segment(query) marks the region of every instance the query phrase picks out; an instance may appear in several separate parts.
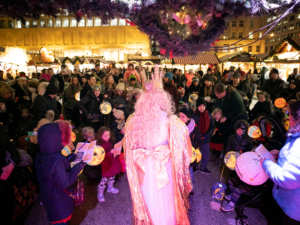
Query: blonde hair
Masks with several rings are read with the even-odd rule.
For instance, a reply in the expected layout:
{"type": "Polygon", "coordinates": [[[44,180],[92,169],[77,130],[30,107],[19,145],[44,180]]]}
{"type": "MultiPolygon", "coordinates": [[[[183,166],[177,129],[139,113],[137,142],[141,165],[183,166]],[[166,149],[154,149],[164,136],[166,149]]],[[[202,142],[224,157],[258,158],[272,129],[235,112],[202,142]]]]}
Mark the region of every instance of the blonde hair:
{"type": "Polygon", "coordinates": [[[0,92],[0,96],[3,98],[5,98],[5,94],[6,94],[10,91],[12,92],[12,96],[11,99],[14,100],[15,100],[15,94],[13,89],[8,85],[5,85],[1,87],[0,92]]]}
{"type": "Polygon", "coordinates": [[[211,114],[214,119],[215,119],[216,114],[219,113],[220,113],[222,118],[223,115],[222,110],[220,108],[216,108],[212,113],[213,114],[211,114]]]}

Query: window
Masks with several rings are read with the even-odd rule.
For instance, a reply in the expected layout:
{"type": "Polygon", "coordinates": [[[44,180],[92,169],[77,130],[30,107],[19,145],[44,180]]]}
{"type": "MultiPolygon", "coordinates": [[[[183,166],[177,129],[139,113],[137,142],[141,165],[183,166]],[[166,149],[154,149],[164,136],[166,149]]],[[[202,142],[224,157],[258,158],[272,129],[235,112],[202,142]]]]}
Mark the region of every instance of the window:
{"type": "Polygon", "coordinates": [[[69,19],[67,18],[63,18],[63,25],[62,23],[63,27],[69,27],[69,19]]]}
{"type": "Polygon", "coordinates": [[[14,25],[13,20],[8,20],[8,28],[14,28],[14,25]]]}
{"type": "Polygon", "coordinates": [[[287,29],[287,27],[285,26],[283,27],[282,28],[282,32],[286,31],[287,29]]]}
{"type": "Polygon", "coordinates": [[[272,19],[270,16],[267,20],[267,22],[270,22],[272,19]]]}
{"type": "Polygon", "coordinates": [[[81,18],[81,19],[78,24],[78,27],[85,27],[85,18],[81,18]]]}
{"type": "Polygon", "coordinates": [[[280,33],[281,32],[281,28],[277,28],[276,33],[280,33]]]}
{"type": "Polygon", "coordinates": [[[234,39],[236,38],[236,32],[232,32],[232,37],[231,35],[232,39],[234,39]]]}
{"type": "Polygon", "coordinates": [[[87,27],[92,27],[93,25],[93,20],[87,19],[87,27]]]}
{"type": "Polygon", "coordinates": [[[229,39],[229,33],[224,33],[223,39],[229,39]]]}
{"type": "Polygon", "coordinates": [[[154,48],[156,49],[156,52],[160,52],[160,48],[158,47],[154,48]]]}
{"type": "Polygon", "coordinates": [[[297,29],[300,25],[299,21],[297,24],[296,22],[296,27],[297,29]]]}
{"type": "Polygon", "coordinates": [[[243,51],[243,49],[242,44],[239,44],[239,48],[238,49],[239,51],[243,51]]]}
{"type": "MultiPolygon", "coordinates": [[[[232,53],[236,52],[236,48],[234,48],[229,51],[232,53]]],[[[238,47],[236,45],[232,47],[238,47]]]]}
{"type": "Polygon", "coordinates": [[[40,21],[40,26],[41,28],[45,28],[46,26],[45,21],[46,20],[42,19],[40,21]]]}
{"type": "Polygon", "coordinates": [[[38,27],[37,22],[37,20],[33,20],[32,22],[32,26],[33,28],[37,28],[38,27]]]}
{"type": "Polygon", "coordinates": [[[254,25],[254,21],[252,19],[250,22],[250,28],[253,28],[254,25]]]}
{"type": "Polygon", "coordinates": [[[22,28],[22,24],[21,21],[17,21],[16,24],[16,28],[22,28]]]}
{"type": "Polygon", "coordinates": [[[228,53],[228,44],[224,44],[223,53],[228,53]]]}
{"type": "Polygon", "coordinates": [[[276,16],[273,16],[272,20],[275,20],[276,18],[276,16]]]}
{"type": "Polygon", "coordinates": [[[5,28],[5,20],[0,20],[0,28],[5,28]]]}
{"type": "Polygon", "coordinates": [[[77,26],[77,22],[75,18],[71,18],[70,23],[70,27],[76,27],[77,26]]]}
{"type": "Polygon", "coordinates": [[[110,21],[110,25],[113,26],[117,26],[118,24],[116,23],[118,23],[117,19],[113,19],[110,21]]]}
{"type": "Polygon", "coordinates": [[[284,19],[284,23],[287,23],[288,22],[288,18],[287,17],[284,19]]]}
{"type": "Polygon", "coordinates": [[[30,22],[26,20],[24,26],[23,24],[23,28],[30,28],[30,22]]]}
{"type": "Polygon", "coordinates": [[[249,33],[249,39],[253,39],[253,32],[251,30],[249,33]]]}
{"type": "Polygon", "coordinates": [[[252,51],[252,46],[248,46],[248,52],[251,53],[252,51]]]}
{"type": "Polygon", "coordinates": [[[295,16],[293,15],[291,16],[290,17],[290,21],[294,21],[295,20],[295,16]]]}
{"type": "Polygon", "coordinates": [[[239,27],[244,27],[244,21],[240,21],[239,23],[239,27]]]}
{"type": "Polygon", "coordinates": [[[53,27],[53,23],[52,19],[47,19],[47,27],[53,27]]]}
{"type": "Polygon", "coordinates": [[[243,38],[243,32],[239,32],[239,34],[238,38],[243,38]]]}
{"type": "Polygon", "coordinates": [[[289,30],[295,29],[294,28],[294,24],[290,24],[289,26],[289,30]]]}
{"type": "Polygon", "coordinates": [[[61,27],[61,19],[59,18],[58,17],[55,21],[55,27],[61,27]]]}
{"type": "Polygon", "coordinates": [[[119,26],[126,26],[126,20],[124,19],[119,19],[119,26]]]}
{"type": "Polygon", "coordinates": [[[226,22],[225,25],[227,29],[229,26],[229,22],[226,22]]]}
{"type": "Polygon", "coordinates": [[[232,21],[232,27],[236,27],[236,21],[232,21]]]}
{"type": "Polygon", "coordinates": [[[260,46],[256,46],[256,53],[259,53],[260,51],[260,46]]]}
{"type": "Polygon", "coordinates": [[[270,46],[270,52],[273,51],[273,46],[270,46]]]}
{"type": "Polygon", "coordinates": [[[265,53],[269,52],[268,51],[268,47],[265,48],[265,53]]]}
{"type": "Polygon", "coordinates": [[[101,19],[99,18],[95,18],[95,26],[101,26],[101,19]]]}

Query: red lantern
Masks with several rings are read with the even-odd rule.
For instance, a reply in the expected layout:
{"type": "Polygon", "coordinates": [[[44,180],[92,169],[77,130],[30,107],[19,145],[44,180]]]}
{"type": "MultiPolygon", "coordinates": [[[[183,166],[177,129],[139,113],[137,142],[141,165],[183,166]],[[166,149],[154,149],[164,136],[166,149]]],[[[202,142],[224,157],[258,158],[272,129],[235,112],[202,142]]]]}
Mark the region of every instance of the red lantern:
{"type": "Polygon", "coordinates": [[[82,10],[78,10],[76,14],[78,17],[82,17],[83,13],[82,10]]]}
{"type": "Polygon", "coordinates": [[[161,48],[160,50],[160,54],[163,55],[165,55],[167,51],[165,48],[161,48]]]}

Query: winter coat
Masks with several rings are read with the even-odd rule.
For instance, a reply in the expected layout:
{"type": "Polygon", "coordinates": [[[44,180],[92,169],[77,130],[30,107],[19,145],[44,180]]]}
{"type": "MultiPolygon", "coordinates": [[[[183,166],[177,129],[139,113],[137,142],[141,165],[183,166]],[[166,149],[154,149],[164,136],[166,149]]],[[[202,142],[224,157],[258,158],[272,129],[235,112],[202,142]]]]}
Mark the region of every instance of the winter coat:
{"type": "Polygon", "coordinates": [[[281,94],[280,93],[280,97],[283,97],[287,102],[293,99],[296,100],[297,100],[296,94],[298,93],[299,89],[299,88],[290,89],[290,87],[286,88],[288,89],[283,90],[281,94]]]}
{"type": "Polygon", "coordinates": [[[177,89],[175,85],[170,83],[169,84],[165,83],[164,82],[164,87],[163,85],[164,90],[170,94],[175,104],[176,109],[178,109],[179,101],[179,94],[177,89]]]}
{"type": "Polygon", "coordinates": [[[59,119],[60,115],[60,113],[57,108],[57,103],[56,98],[51,98],[46,92],[43,96],[39,95],[35,98],[33,105],[33,119],[34,121],[38,121],[45,117],[46,112],[49,110],[53,110],[53,111],[55,114],[54,120],[59,119]]]}
{"type": "Polygon", "coordinates": [[[215,104],[214,107],[215,108],[219,108],[222,110],[223,116],[225,116],[229,122],[233,123],[239,119],[243,116],[247,114],[246,111],[243,101],[240,95],[237,91],[234,90],[230,93],[226,93],[226,95],[225,97],[221,99],[217,99],[215,104]]]}
{"type": "Polygon", "coordinates": [[[118,123],[115,121],[113,121],[112,125],[112,129],[116,138],[116,142],[118,143],[119,142],[123,139],[124,135],[124,134],[121,129],[118,129],[118,123]]]}
{"type": "Polygon", "coordinates": [[[52,76],[51,80],[57,79],[56,80],[58,81],[59,85],[58,84],[59,92],[59,93],[63,93],[65,85],[64,82],[65,84],[63,76],[61,74],[57,74],[57,75],[52,76]]]}
{"type": "MultiPolygon", "coordinates": [[[[192,145],[196,150],[197,148],[200,149],[200,146],[202,142],[201,137],[202,139],[202,136],[199,129],[197,124],[195,124],[195,126],[193,130],[190,134],[190,138],[192,145]]],[[[190,121],[190,119],[187,124],[185,125],[188,125],[190,121]]]]}
{"type": "Polygon", "coordinates": [[[105,152],[105,157],[102,163],[101,162],[102,173],[102,177],[111,177],[116,175],[120,173],[121,171],[121,165],[120,161],[118,157],[115,158],[113,154],[110,152],[114,147],[113,143],[109,141],[108,142],[101,140],[103,141],[97,142],[97,145],[99,145],[104,148],[105,152]]]}
{"type": "Polygon", "coordinates": [[[198,92],[197,96],[198,95],[201,96],[200,94],[201,90],[201,86],[200,81],[196,87],[193,83],[187,88],[186,89],[185,95],[188,96],[191,94],[195,93],[193,92],[198,92]]]}
{"type": "Polygon", "coordinates": [[[124,78],[125,82],[131,82],[129,81],[129,77],[131,74],[135,75],[138,82],[141,83],[141,79],[139,74],[135,69],[131,70],[127,69],[125,73],[124,74],[124,78]]]}
{"type": "Polygon", "coordinates": [[[117,96],[111,100],[112,104],[113,107],[121,105],[123,105],[123,108],[126,108],[127,103],[126,98],[127,97],[117,96]]]}
{"type": "Polygon", "coordinates": [[[98,96],[100,97],[96,97],[93,92],[91,92],[79,101],[79,109],[82,111],[83,115],[87,116],[89,114],[95,115],[94,114],[100,115],[99,121],[102,121],[103,119],[103,115],[100,111],[99,105],[103,102],[103,96],[101,95],[98,96]]]}
{"type": "Polygon", "coordinates": [[[124,77],[122,73],[118,74],[117,76],[115,75],[113,76],[114,78],[115,83],[118,84],[119,83],[119,79],[123,79],[123,77],[124,77]]]}
{"type": "Polygon", "coordinates": [[[194,76],[196,75],[187,73],[185,74],[186,82],[186,86],[187,88],[191,86],[193,77],[196,77],[194,76]]]}
{"type": "Polygon", "coordinates": [[[243,92],[246,97],[249,90],[249,87],[247,85],[240,81],[239,85],[238,86],[234,86],[233,83],[233,81],[231,81],[230,84],[231,85],[236,88],[236,90],[243,92]]]}
{"type": "Polygon", "coordinates": [[[74,212],[74,206],[73,199],[64,191],[76,184],[77,176],[83,168],[83,164],[79,163],[71,168],[70,164],[66,157],[61,154],[61,150],[65,147],[62,144],[62,140],[60,128],[58,123],[49,123],[51,124],[46,124],[39,128],[38,133],[38,141],[40,148],[40,152],[37,156],[35,163],[37,178],[40,185],[40,198],[47,212],[47,216],[50,222],[63,220],[69,217],[74,212]]]}
{"type": "Polygon", "coordinates": [[[174,83],[177,88],[182,87],[183,87],[183,86],[180,75],[177,75],[173,74],[173,79],[174,83]]]}
{"type": "Polygon", "coordinates": [[[16,103],[12,99],[6,100],[8,99],[2,99],[0,96],[0,102],[1,102],[5,103],[6,111],[4,112],[0,112],[0,122],[3,122],[4,127],[10,123],[10,119],[13,123],[16,123],[20,112],[19,108],[18,108],[16,103]]]}
{"type": "Polygon", "coordinates": [[[268,79],[265,83],[263,90],[264,91],[265,91],[269,94],[272,101],[273,102],[279,97],[285,86],[285,82],[282,80],[278,78],[277,80],[273,81],[272,79],[268,79]]]}
{"type": "Polygon", "coordinates": [[[65,91],[65,97],[67,102],[77,103],[76,102],[78,101],[75,98],[75,94],[79,92],[80,92],[80,87],[76,85],[72,84],[70,84],[68,88],[65,91]]]}
{"type": "Polygon", "coordinates": [[[226,142],[227,132],[227,126],[226,121],[223,123],[222,123],[219,121],[214,120],[215,128],[215,132],[211,139],[211,142],[214,143],[218,144],[222,144],[226,142]]]}
{"type": "Polygon", "coordinates": [[[239,140],[236,134],[230,136],[227,142],[226,151],[227,154],[230,151],[234,151],[243,153],[246,152],[251,151],[253,148],[253,143],[250,137],[249,138],[246,134],[241,136],[243,137],[239,140]]]}
{"type": "MultiPolygon", "coordinates": [[[[214,103],[215,103],[217,98],[216,97],[214,93],[214,86],[212,86],[212,91],[210,95],[208,96],[211,97],[211,102],[209,103],[210,102],[206,102],[206,108],[211,114],[212,112],[214,107],[214,103]]],[[[205,91],[205,84],[201,87],[199,97],[206,97],[204,93],[205,91]]]]}
{"type": "Polygon", "coordinates": [[[274,182],[273,192],[273,196],[277,203],[282,208],[286,215],[295,220],[300,221],[300,157],[300,137],[299,139],[300,133],[295,133],[297,134],[290,135],[282,149],[280,150],[279,157],[277,164],[270,160],[265,160],[263,163],[263,168],[266,173],[270,179],[274,182]]]}
{"type": "Polygon", "coordinates": [[[200,128],[199,130],[200,116],[198,113],[192,115],[192,117],[195,121],[195,125],[196,124],[199,131],[199,132],[201,139],[201,143],[209,143],[213,134],[215,128],[214,121],[214,120],[210,113],[208,111],[208,115],[210,120],[210,124],[208,129],[206,133],[201,133],[200,128]]]}
{"type": "Polygon", "coordinates": [[[80,92],[80,99],[81,99],[90,92],[92,92],[92,87],[87,83],[86,83],[80,92]]]}
{"type": "Polygon", "coordinates": [[[254,87],[252,83],[251,83],[249,79],[247,79],[241,82],[241,83],[247,87],[247,93],[245,94],[248,98],[250,103],[252,102],[252,99],[254,95],[254,87]]]}
{"type": "Polygon", "coordinates": [[[266,116],[273,115],[275,114],[275,110],[274,105],[268,100],[263,101],[265,102],[260,102],[258,101],[254,106],[250,112],[249,117],[250,115],[250,120],[252,120],[262,114],[265,114],[266,116]]]}
{"type": "Polygon", "coordinates": [[[287,82],[291,82],[291,80],[297,80],[299,78],[299,74],[295,75],[294,74],[290,74],[287,80],[287,82]]]}
{"type": "Polygon", "coordinates": [[[18,99],[17,103],[21,108],[25,108],[29,109],[32,104],[31,97],[31,92],[27,89],[29,88],[25,87],[22,89],[18,84],[14,86],[15,90],[16,97],[18,97],[18,99]],[[28,96],[29,98],[29,100],[25,100],[24,97],[24,96],[28,96]]]}

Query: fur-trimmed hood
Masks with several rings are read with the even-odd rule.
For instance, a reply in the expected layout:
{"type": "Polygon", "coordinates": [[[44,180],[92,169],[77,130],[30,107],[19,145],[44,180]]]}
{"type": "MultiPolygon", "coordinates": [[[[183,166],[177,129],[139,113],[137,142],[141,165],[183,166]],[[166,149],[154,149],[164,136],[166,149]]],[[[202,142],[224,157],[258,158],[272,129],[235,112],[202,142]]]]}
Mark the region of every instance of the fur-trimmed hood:
{"type": "Polygon", "coordinates": [[[49,82],[41,82],[39,85],[37,91],[38,89],[38,94],[42,96],[45,94],[47,86],[49,85],[49,82]]]}

